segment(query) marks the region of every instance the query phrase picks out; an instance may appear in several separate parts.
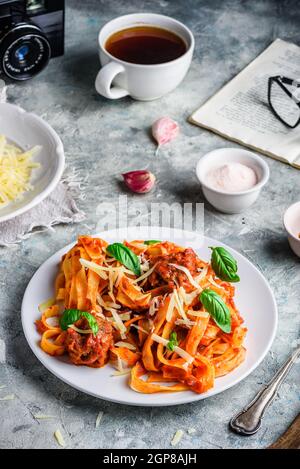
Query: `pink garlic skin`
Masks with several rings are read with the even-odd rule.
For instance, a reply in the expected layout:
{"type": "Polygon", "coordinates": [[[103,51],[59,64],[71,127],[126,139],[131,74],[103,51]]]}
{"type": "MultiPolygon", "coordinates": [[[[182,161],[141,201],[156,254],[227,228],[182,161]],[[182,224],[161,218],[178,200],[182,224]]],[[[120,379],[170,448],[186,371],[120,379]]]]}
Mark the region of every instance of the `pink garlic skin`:
{"type": "Polygon", "coordinates": [[[137,171],[132,171],[122,174],[125,183],[128,188],[133,192],[142,194],[151,191],[155,183],[156,179],[154,175],[150,172],[146,170],[135,170],[137,171]]]}
{"type": "Polygon", "coordinates": [[[174,139],[178,135],[179,131],[179,125],[173,120],[167,117],[162,117],[153,123],[152,128],[152,134],[154,138],[157,142],[159,146],[167,143],[174,139]]]}

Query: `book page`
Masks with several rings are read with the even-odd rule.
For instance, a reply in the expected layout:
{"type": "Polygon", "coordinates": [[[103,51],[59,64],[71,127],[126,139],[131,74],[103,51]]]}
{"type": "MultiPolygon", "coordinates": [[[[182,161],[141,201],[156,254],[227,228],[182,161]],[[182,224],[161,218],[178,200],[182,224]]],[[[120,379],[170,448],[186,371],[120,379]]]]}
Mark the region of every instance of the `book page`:
{"type": "Polygon", "coordinates": [[[270,156],[280,159],[296,166],[300,164],[300,125],[294,129],[288,128],[275,117],[268,104],[268,80],[270,76],[280,75],[295,79],[300,78],[300,47],[277,38],[273,43],[241,72],[203,105],[191,116],[190,122],[211,130],[232,140],[236,141],[270,156]]]}

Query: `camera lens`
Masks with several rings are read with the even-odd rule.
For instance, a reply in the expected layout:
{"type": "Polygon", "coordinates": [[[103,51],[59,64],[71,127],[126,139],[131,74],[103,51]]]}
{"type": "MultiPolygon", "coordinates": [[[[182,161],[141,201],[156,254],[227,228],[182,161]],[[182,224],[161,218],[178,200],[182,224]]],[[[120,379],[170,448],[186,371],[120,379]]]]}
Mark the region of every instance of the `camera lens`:
{"type": "Polygon", "coordinates": [[[50,58],[50,46],[46,37],[37,26],[29,24],[19,24],[8,32],[4,38],[0,41],[0,58],[3,71],[6,75],[15,80],[25,80],[31,78],[40,72],[47,65],[50,58]]]}
{"type": "Polygon", "coordinates": [[[28,55],[30,49],[28,45],[25,44],[21,46],[15,51],[15,55],[17,59],[21,62],[25,62],[24,61],[28,55]]]}

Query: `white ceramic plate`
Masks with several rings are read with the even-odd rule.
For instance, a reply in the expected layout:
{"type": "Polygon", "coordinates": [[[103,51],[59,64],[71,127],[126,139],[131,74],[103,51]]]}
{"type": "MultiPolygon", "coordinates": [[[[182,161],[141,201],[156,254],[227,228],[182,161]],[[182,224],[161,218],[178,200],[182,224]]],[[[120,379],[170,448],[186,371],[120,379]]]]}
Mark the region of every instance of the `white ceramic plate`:
{"type": "Polygon", "coordinates": [[[41,118],[31,113],[28,113],[18,106],[7,103],[0,103],[0,134],[4,134],[8,140],[14,143],[24,150],[40,145],[43,148],[33,160],[40,163],[40,168],[34,170],[32,174],[31,182],[34,187],[32,191],[26,192],[22,200],[13,202],[0,209],[0,222],[8,220],[27,211],[39,203],[53,191],[60,179],[62,175],[64,167],[64,152],[62,143],[56,132],[41,118]]]}
{"type": "Polygon", "coordinates": [[[141,406],[165,406],[186,403],[203,399],[221,392],[231,387],[239,382],[252,372],[264,358],[270,347],[274,338],[277,326],[277,309],[273,294],[266,280],[257,268],[243,256],[220,242],[207,237],[190,239],[186,237],[187,232],[158,228],[141,227],[124,230],[114,230],[96,235],[102,237],[109,242],[122,241],[126,239],[162,239],[169,240],[172,233],[172,241],[184,246],[192,246],[202,259],[209,260],[210,256],[209,246],[224,246],[232,252],[237,261],[241,282],[236,285],[236,304],[245,320],[245,325],[249,329],[245,343],[247,350],[246,360],[237,369],[225,376],[216,379],[214,388],[205,394],[199,394],[189,391],[175,393],[141,394],[130,389],[127,383],[128,376],[112,376],[113,368],[109,364],[99,369],[73,366],[66,357],[58,358],[52,357],[43,352],[39,346],[40,335],[36,331],[34,321],[40,317],[38,305],[53,295],[53,287],[58,265],[62,255],[68,251],[72,245],[67,246],[60,250],[46,261],[33,276],[26,290],[22,305],[22,325],[27,340],[33,352],[49,371],[68,384],[81,391],[99,398],[120,403],[141,406]]]}

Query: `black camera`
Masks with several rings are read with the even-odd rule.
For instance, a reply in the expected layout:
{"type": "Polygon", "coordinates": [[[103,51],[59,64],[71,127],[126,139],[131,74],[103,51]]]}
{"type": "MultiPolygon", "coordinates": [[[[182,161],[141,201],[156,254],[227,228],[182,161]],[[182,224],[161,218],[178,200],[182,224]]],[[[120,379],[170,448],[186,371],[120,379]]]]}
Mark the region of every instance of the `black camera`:
{"type": "Polygon", "coordinates": [[[0,0],[0,71],[12,79],[17,80],[26,80],[31,78],[43,70],[48,63],[50,58],[64,54],[64,13],[65,9],[64,0],[0,0]]]}

